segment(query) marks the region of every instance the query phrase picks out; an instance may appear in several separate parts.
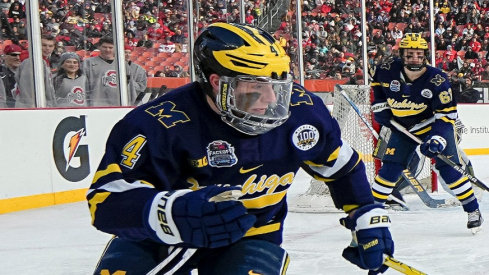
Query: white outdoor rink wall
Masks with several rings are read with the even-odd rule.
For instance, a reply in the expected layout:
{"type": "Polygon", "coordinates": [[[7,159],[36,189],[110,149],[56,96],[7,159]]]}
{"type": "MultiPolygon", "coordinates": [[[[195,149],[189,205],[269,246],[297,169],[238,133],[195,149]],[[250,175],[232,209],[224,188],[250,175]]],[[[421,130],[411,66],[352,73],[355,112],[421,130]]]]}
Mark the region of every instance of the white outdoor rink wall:
{"type": "MultiPolygon", "coordinates": [[[[113,125],[127,113],[132,108],[102,108],[98,109],[44,109],[22,110],[0,110],[0,119],[2,126],[0,133],[0,151],[4,154],[0,161],[0,214],[14,211],[84,200],[86,191],[90,184],[105,149],[105,143],[113,125]],[[75,148],[73,156],[69,156],[71,148],[75,148]]],[[[467,133],[463,136],[462,147],[469,155],[482,154],[489,154],[489,105],[483,104],[467,104],[458,106],[460,116],[467,129],[467,133]]]]}

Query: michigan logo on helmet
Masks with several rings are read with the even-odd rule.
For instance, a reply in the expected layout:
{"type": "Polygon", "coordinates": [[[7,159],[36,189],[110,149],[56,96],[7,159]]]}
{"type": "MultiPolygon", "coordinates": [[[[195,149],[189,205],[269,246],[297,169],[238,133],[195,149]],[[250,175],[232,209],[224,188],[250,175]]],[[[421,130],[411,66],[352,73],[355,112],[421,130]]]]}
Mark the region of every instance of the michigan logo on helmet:
{"type": "Polygon", "coordinates": [[[233,77],[239,75],[246,75],[265,76],[277,79],[284,79],[290,69],[289,66],[290,60],[285,51],[271,35],[262,29],[252,26],[239,24],[215,23],[207,27],[199,36],[196,40],[194,48],[194,61],[196,72],[199,76],[205,80],[213,73],[223,76],[233,77]]]}
{"type": "Polygon", "coordinates": [[[404,49],[419,49],[428,50],[428,44],[426,40],[422,37],[421,33],[406,33],[404,37],[400,40],[399,48],[404,49]]]}

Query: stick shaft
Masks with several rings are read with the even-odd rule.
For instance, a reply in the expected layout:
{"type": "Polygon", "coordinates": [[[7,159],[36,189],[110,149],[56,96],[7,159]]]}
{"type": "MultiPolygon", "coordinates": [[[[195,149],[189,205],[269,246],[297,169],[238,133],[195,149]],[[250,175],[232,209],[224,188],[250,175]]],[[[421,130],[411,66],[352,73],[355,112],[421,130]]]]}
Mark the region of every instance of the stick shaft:
{"type": "Polygon", "coordinates": [[[385,257],[384,264],[395,270],[399,271],[401,273],[408,275],[427,275],[427,273],[425,273],[412,267],[389,256],[385,255],[385,257]]]}
{"type": "MultiPolygon", "coordinates": [[[[472,182],[479,187],[487,191],[489,191],[489,187],[487,186],[482,182],[478,179],[471,175],[467,172],[462,167],[455,163],[446,156],[442,154],[438,154],[437,157],[438,158],[453,168],[464,176],[466,177],[472,182]]],[[[391,123],[395,128],[403,133],[419,144],[420,144],[424,143],[419,138],[411,133],[404,127],[397,122],[391,119],[391,123]]]]}

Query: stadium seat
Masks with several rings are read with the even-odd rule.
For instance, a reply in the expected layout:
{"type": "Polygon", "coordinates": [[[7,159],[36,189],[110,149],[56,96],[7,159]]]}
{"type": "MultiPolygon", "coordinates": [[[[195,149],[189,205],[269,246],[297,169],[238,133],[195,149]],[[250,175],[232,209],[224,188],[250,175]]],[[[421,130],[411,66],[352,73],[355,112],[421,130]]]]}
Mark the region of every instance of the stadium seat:
{"type": "Polygon", "coordinates": [[[74,46],[65,46],[64,48],[66,52],[74,52],[76,51],[76,47],[74,46]]]}

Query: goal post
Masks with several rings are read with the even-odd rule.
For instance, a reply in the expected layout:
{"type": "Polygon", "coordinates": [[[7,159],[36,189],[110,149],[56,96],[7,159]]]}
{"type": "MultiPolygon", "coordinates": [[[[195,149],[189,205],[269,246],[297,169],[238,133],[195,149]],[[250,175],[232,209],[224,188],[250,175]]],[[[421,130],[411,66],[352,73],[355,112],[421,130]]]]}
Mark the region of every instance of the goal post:
{"type": "MultiPolygon", "coordinates": [[[[366,168],[367,178],[371,186],[380,167],[380,161],[375,159],[373,155],[376,143],[376,139],[349,102],[345,98],[341,93],[345,92],[355,105],[370,125],[374,125],[371,109],[371,88],[367,85],[336,85],[334,90],[333,97],[332,115],[337,121],[341,130],[341,136],[343,141],[347,143],[360,154],[366,168]]],[[[309,188],[305,193],[289,198],[289,209],[293,212],[332,212],[336,211],[327,187],[322,181],[311,179],[309,188]]],[[[425,158],[423,164],[418,171],[416,177],[427,190],[432,190],[432,186],[436,186],[436,178],[432,177],[431,162],[429,158],[425,158]]],[[[408,193],[412,192],[411,188],[406,188],[400,193],[408,193]]]]}

